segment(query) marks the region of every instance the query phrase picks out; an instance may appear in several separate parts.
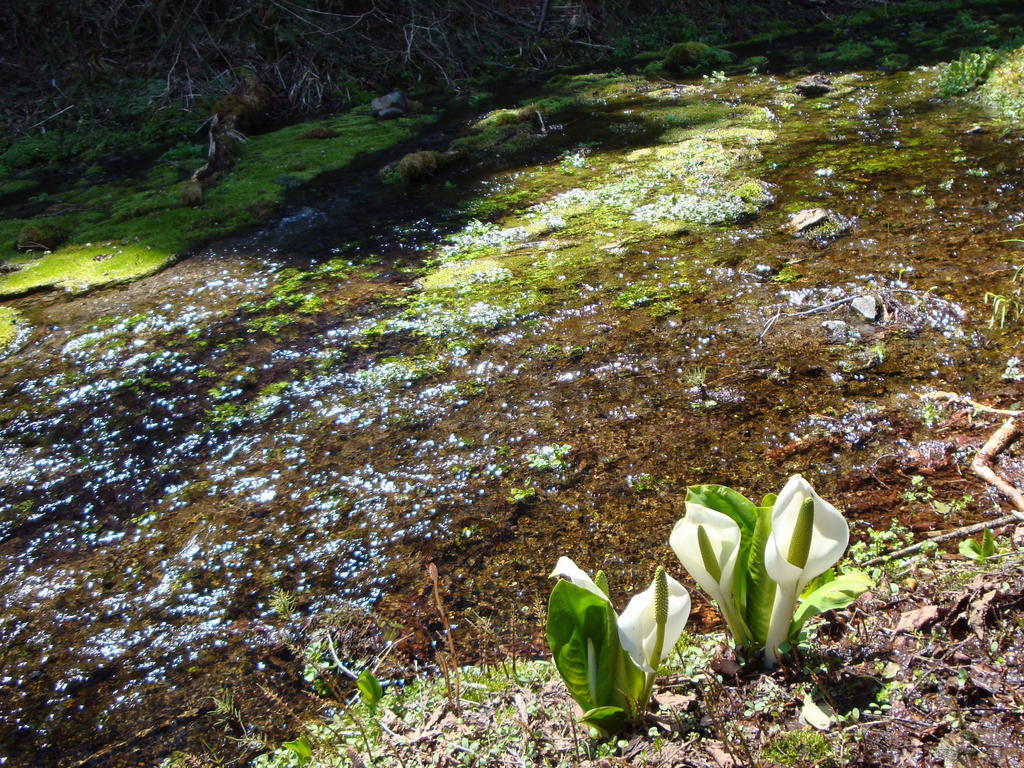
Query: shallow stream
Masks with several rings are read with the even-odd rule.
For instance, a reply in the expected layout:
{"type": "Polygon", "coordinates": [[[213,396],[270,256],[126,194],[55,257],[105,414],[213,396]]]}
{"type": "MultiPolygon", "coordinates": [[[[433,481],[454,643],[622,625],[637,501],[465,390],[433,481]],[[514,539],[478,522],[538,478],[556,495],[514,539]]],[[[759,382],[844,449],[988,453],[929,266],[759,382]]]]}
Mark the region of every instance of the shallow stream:
{"type": "MultiPolygon", "coordinates": [[[[662,562],[680,577],[666,542],[686,485],[721,481],[759,497],[799,471],[847,510],[857,533],[899,517],[921,530],[948,524],[933,508],[909,507],[902,494],[911,476],[874,482],[872,467],[931,438],[917,394],[934,389],[973,393],[1012,392],[1017,330],[990,328],[986,293],[1013,296],[1014,230],[1024,219],[1020,137],[1002,132],[973,106],[937,97],[932,70],[847,75],[834,96],[802,100],[784,77],[750,76],[680,86],[612,75],[574,81],[574,100],[490,163],[457,165],[409,193],[377,184],[372,169],[303,191],[286,217],[256,234],[214,245],[147,279],[83,295],[40,294],[14,303],[34,324],[20,348],[0,363],[0,617],[2,714],[0,733],[13,765],[127,764],[199,740],[210,696],[227,687],[254,697],[257,685],[286,690],[296,686],[272,595],[289,593],[302,618],[363,605],[421,655],[438,636],[425,565],[436,563],[468,657],[485,655],[471,621],[485,621],[508,647],[538,651],[548,573],[560,554],[615,574],[614,587],[630,593],[662,562]],[[782,231],[791,213],[817,206],[839,213],[842,226],[804,238],[782,231]],[[854,312],[849,300],[863,294],[875,299],[875,320],[854,312]]],[[[960,515],[980,519],[993,505],[979,495],[960,515]]]]}

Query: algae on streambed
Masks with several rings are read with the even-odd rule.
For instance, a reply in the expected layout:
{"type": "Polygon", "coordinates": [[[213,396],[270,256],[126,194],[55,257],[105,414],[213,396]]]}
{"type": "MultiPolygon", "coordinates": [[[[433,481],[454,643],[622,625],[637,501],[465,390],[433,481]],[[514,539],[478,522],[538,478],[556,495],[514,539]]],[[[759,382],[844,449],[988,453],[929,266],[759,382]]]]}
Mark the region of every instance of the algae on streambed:
{"type": "MultiPolygon", "coordinates": [[[[401,641],[392,655],[408,660],[429,658],[437,623],[423,568],[437,562],[460,628],[474,616],[488,619],[503,642],[538,653],[547,572],[560,554],[615,572],[623,594],[645,584],[653,564],[672,566],[665,542],[685,485],[708,481],[761,490],[800,470],[849,511],[857,534],[898,514],[921,528],[944,524],[937,507],[903,499],[898,488],[916,465],[890,466],[884,488],[871,475],[887,456],[942,437],[920,423],[914,393],[929,388],[1014,392],[1001,377],[1017,345],[1013,330],[986,329],[985,293],[1011,291],[1013,246],[1004,242],[1024,210],[1024,194],[1014,173],[1020,138],[964,131],[985,116],[970,104],[937,99],[931,70],[894,75],[858,74],[832,99],[800,100],[785,77],[751,76],[679,86],[614,74],[562,80],[530,102],[560,100],[488,166],[466,162],[396,202],[355,201],[325,189],[285,221],[205,250],[141,281],[76,297],[35,294],[13,304],[39,326],[28,343],[0,363],[0,456],[1,606],[10,694],[1,729],[16,761],[78,760],[114,743],[118,759],[148,758],[209,739],[208,724],[195,716],[221,688],[231,689],[250,726],[283,738],[312,706],[301,684],[302,663],[282,650],[281,636],[296,627],[271,609],[287,591],[299,616],[341,614],[363,605],[401,641]],[[827,239],[797,239],[779,229],[796,205],[830,207],[853,221],[850,233],[827,239]],[[769,318],[863,294],[875,296],[880,314],[872,323],[840,303],[827,314],[769,318]],[[260,684],[287,700],[293,714],[265,700],[260,684]],[[162,726],[160,743],[139,734],[152,723],[162,726]]],[[[964,493],[958,477],[935,476],[935,497],[964,493]]],[[[970,485],[977,501],[962,514],[983,518],[992,500],[970,485]]],[[[695,599],[695,628],[715,621],[708,606],[695,599]]],[[[465,632],[464,654],[485,657],[465,632]]]]}

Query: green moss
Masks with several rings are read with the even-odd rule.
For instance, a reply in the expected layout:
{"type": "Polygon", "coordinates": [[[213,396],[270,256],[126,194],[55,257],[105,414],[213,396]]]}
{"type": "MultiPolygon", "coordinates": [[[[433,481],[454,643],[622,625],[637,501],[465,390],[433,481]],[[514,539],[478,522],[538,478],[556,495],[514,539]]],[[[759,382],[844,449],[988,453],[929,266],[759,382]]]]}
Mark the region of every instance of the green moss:
{"type": "Polygon", "coordinates": [[[18,337],[25,324],[23,316],[15,309],[8,307],[0,306],[0,357],[4,352],[18,337]]]}
{"type": "Polygon", "coordinates": [[[691,74],[727,64],[732,60],[732,55],[725,51],[697,41],[690,41],[674,44],[667,52],[661,63],[663,68],[672,74],[691,74]]]}
{"type": "Polygon", "coordinates": [[[19,251],[42,250],[53,250],[60,246],[68,237],[67,231],[62,227],[51,220],[37,219],[25,224],[18,234],[15,245],[19,251]]]}
{"type": "MultiPolygon", "coordinates": [[[[142,180],[97,185],[61,194],[60,200],[70,211],[55,222],[67,230],[70,244],[15,273],[0,276],[0,295],[12,295],[47,287],[86,288],[138,278],[153,273],[199,242],[271,219],[290,189],[328,171],[338,170],[360,156],[387,148],[408,137],[432,117],[414,117],[375,122],[366,106],[319,123],[337,134],[315,141],[299,140],[310,128],[304,123],[254,137],[240,146],[238,162],[198,201],[188,200],[186,182],[169,183],[197,161],[195,147],[179,144],[161,158],[167,167],[154,169],[142,180]],[[185,199],[198,205],[183,205],[185,199]]],[[[38,224],[36,220],[15,222],[0,220],[0,241],[7,232],[38,224]]],[[[5,250],[0,246],[0,258],[14,259],[14,236],[5,250]]]]}
{"type": "Polygon", "coordinates": [[[982,102],[1002,117],[1019,124],[1024,118],[1024,47],[1020,47],[1009,54],[1002,63],[998,64],[990,73],[987,80],[978,91],[982,102]]]}
{"type": "Polygon", "coordinates": [[[822,766],[833,756],[833,749],[827,737],[818,731],[808,730],[806,731],[789,731],[776,738],[766,746],[761,756],[766,759],[787,766],[809,765],[822,766]]]}
{"type": "Polygon", "coordinates": [[[13,296],[44,288],[56,287],[71,291],[83,290],[96,285],[123,282],[156,272],[174,258],[174,254],[133,243],[126,245],[110,242],[67,247],[42,257],[28,264],[18,271],[0,276],[0,295],[13,296]]]}
{"type": "Polygon", "coordinates": [[[853,40],[844,40],[838,44],[818,54],[817,59],[821,64],[828,66],[852,66],[870,63],[875,57],[874,51],[870,45],[853,40]]]}

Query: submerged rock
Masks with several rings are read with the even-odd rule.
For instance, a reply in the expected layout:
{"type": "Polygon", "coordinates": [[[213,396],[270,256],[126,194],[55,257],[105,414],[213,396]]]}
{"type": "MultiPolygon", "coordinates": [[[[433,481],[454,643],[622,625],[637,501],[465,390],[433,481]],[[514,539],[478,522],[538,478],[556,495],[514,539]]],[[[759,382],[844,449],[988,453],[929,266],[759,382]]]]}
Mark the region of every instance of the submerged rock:
{"type": "Polygon", "coordinates": [[[402,180],[409,184],[421,181],[431,176],[439,169],[449,164],[458,158],[458,154],[453,151],[442,152],[438,151],[418,151],[403,156],[398,163],[397,170],[402,180]]]}
{"type": "Polygon", "coordinates": [[[371,101],[371,108],[373,116],[380,119],[390,119],[399,117],[405,114],[409,111],[409,104],[405,95],[400,91],[394,91],[376,98],[371,101]]]}
{"type": "Polygon", "coordinates": [[[826,339],[831,343],[836,343],[844,341],[850,336],[850,330],[849,326],[846,322],[839,320],[827,320],[820,323],[825,333],[826,339]]]}
{"type": "Polygon", "coordinates": [[[801,79],[794,85],[794,90],[797,94],[806,98],[814,98],[829,94],[836,90],[832,82],[827,76],[820,74],[815,74],[801,79]]]}
{"type": "Polygon", "coordinates": [[[804,237],[820,241],[832,239],[848,232],[852,226],[852,220],[831,210],[822,208],[812,208],[799,211],[791,215],[787,223],[783,226],[783,230],[797,237],[804,237]]]}

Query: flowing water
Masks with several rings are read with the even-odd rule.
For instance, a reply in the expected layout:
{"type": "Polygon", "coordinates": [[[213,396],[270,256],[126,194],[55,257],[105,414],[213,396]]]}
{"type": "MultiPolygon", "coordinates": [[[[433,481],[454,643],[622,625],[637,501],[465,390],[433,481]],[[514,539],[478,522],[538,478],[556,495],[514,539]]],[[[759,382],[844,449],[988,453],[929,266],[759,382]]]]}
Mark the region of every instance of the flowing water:
{"type": "MultiPolygon", "coordinates": [[[[271,596],[284,589],[296,599],[298,619],[364,606],[422,650],[437,637],[425,566],[435,561],[468,656],[481,655],[465,617],[486,617],[505,642],[538,650],[547,574],[560,554],[613,573],[615,590],[642,587],[658,562],[680,574],[665,543],[687,484],[723,481],[755,495],[772,491],[797,470],[848,509],[856,532],[906,513],[898,490],[871,480],[871,467],[929,437],[916,394],[931,389],[1008,393],[1007,366],[1017,334],[987,327],[986,292],[1013,295],[1014,227],[1024,220],[1020,139],[994,128],[974,106],[936,97],[933,72],[850,75],[834,98],[800,100],[783,77],[753,76],[680,87],[615,77],[598,81],[520,147],[482,166],[468,163],[409,193],[379,186],[371,170],[336,177],[302,193],[286,217],[261,232],[212,246],[145,280],[84,295],[37,295],[15,303],[34,322],[30,335],[0,365],[0,560],[2,740],[11,765],[123,764],[200,741],[211,694],[296,686],[271,596]],[[780,230],[792,211],[825,206],[846,218],[849,231],[801,239],[780,230]],[[787,316],[862,294],[875,296],[880,315],[869,322],[843,302],[817,313],[787,316]]],[[[918,508],[917,527],[944,524],[918,508]]],[[[991,506],[979,499],[965,514],[980,516],[991,506]]]]}

